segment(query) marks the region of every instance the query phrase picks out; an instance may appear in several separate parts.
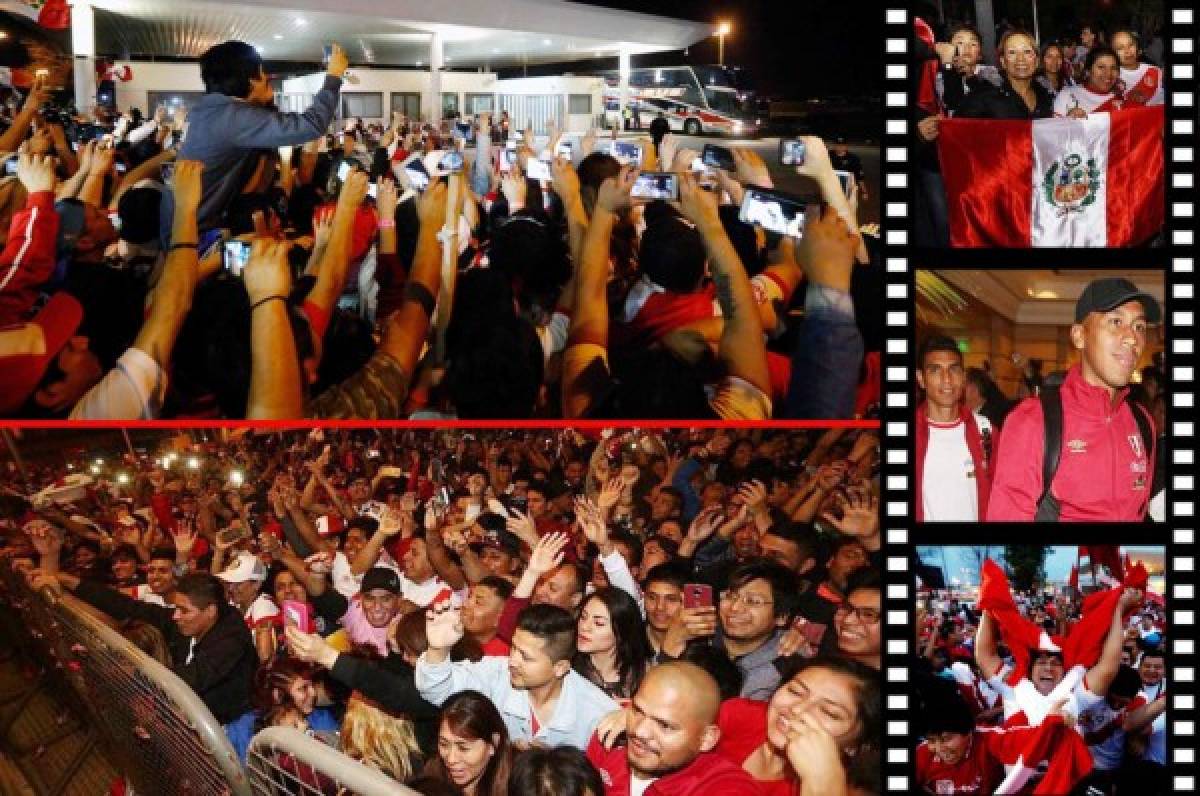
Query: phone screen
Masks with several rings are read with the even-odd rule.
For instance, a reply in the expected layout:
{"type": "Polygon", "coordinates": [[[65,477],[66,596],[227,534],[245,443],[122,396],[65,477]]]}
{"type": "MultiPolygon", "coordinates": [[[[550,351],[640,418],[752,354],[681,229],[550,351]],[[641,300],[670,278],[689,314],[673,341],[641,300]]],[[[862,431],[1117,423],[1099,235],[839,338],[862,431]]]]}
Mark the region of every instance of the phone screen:
{"type": "Polygon", "coordinates": [[[17,157],[12,157],[5,161],[5,174],[9,176],[17,174],[18,166],[18,161],[17,157]]]}
{"type": "Polygon", "coordinates": [[[414,189],[419,192],[423,192],[429,185],[430,177],[421,159],[417,157],[405,164],[405,170],[409,177],[414,189]]]}
{"type": "Polygon", "coordinates": [[[543,180],[552,180],[552,175],[550,162],[533,158],[526,160],[526,172],[528,177],[532,179],[543,180]]]}
{"type": "Polygon", "coordinates": [[[805,163],[806,151],[805,141],[797,139],[793,140],[783,139],[780,143],[780,160],[782,165],[802,166],[805,163]]]}
{"type": "Polygon", "coordinates": [[[231,240],[225,242],[224,247],[223,263],[224,269],[234,276],[240,278],[250,255],[250,245],[247,241],[231,240]]]}
{"type": "Polygon", "coordinates": [[[463,172],[464,160],[462,153],[457,151],[448,151],[442,157],[439,162],[438,167],[439,171],[448,174],[454,174],[463,172]]]}
{"type": "Polygon", "coordinates": [[[640,163],[642,159],[642,146],[631,142],[617,140],[612,142],[612,153],[613,157],[623,164],[634,163],[640,163]]]}
{"type": "Polygon", "coordinates": [[[855,187],[855,178],[852,172],[838,170],[834,170],[841,184],[844,195],[849,199],[853,194],[855,187]]]}
{"type": "Polygon", "coordinates": [[[115,168],[115,172],[118,174],[125,174],[128,168],[126,164],[121,162],[117,162],[114,164],[115,168]]]}
{"type": "Polygon", "coordinates": [[[800,199],[783,193],[747,186],[739,214],[739,220],[751,224],[756,224],[768,231],[796,238],[803,237],[805,203],[800,199]]]}
{"type": "Polygon", "coordinates": [[[713,591],[711,586],[707,584],[698,584],[690,583],[684,585],[684,608],[711,607],[713,604],[713,591]]]}
{"type": "Polygon", "coordinates": [[[729,148],[711,144],[706,144],[702,153],[702,160],[705,165],[727,171],[736,171],[736,166],[732,152],[729,148]]]}
{"type": "Polygon", "coordinates": [[[517,152],[515,148],[505,148],[501,153],[500,170],[504,172],[511,171],[513,165],[518,162],[517,152]]]}
{"type": "Polygon", "coordinates": [[[352,169],[352,166],[349,161],[344,160],[340,165],[337,174],[337,178],[339,182],[344,182],[349,175],[352,169]]]}
{"type": "Polygon", "coordinates": [[[663,172],[649,172],[638,175],[631,192],[631,197],[655,200],[677,201],[679,197],[679,188],[678,177],[675,173],[663,172]]]}
{"type": "Polygon", "coordinates": [[[571,158],[573,153],[573,143],[569,140],[561,140],[555,148],[555,155],[568,158],[571,158]]]}

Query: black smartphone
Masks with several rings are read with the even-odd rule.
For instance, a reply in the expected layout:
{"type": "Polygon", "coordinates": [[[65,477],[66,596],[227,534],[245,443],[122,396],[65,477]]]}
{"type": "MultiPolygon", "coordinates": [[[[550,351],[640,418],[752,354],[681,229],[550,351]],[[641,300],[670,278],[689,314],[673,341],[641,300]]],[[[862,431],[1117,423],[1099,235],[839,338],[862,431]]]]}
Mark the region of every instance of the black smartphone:
{"type": "Polygon", "coordinates": [[[704,165],[721,169],[725,171],[736,171],[736,164],[733,157],[732,150],[727,147],[711,144],[706,144],[703,149],[701,159],[704,165]]]}
{"type": "Polygon", "coordinates": [[[18,156],[13,156],[5,161],[5,172],[6,176],[12,176],[17,174],[18,168],[18,156]]]}
{"type": "Polygon", "coordinates": [[[803,237],[806,203],[801,198],[782,192],[747,186],[739,213],[739,219],[745,223],[759,225],[768,231],[796,238],[803,237]]]}

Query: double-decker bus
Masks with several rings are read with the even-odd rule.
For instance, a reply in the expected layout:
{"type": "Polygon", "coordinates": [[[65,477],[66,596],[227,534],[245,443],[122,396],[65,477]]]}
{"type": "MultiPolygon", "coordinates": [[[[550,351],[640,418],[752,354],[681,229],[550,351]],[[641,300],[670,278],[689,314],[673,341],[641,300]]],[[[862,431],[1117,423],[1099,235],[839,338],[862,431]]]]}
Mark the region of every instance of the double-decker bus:
{"type": "Polygon", "coordinates": [[[605,118],[608,126],[620,125],[627,129],[638,124],[644,130],[659,113],[663,114],[672,130],[694,135],[709,133],[732,135],[755,135],[766,125],[766,119],[758,113],[754,93],[740,85],[738,68],[708,65],[694,66],[641,67],[631,69],[628,80],[630,117],[622,121],[620,110],[619,74],[615,71],[601,73],[605,80],[605,118]]]}

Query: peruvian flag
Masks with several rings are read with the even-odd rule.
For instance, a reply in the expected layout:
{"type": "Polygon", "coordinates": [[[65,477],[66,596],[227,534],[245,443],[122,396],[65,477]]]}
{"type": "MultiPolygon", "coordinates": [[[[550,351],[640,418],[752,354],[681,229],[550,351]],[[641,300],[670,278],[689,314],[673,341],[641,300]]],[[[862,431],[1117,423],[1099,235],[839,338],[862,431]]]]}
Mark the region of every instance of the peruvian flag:
{"type": "Polygon", "coordinates": [[[1032,791],[1036,795],[1059,795],[1068,793],[1091,772],[1093,764],[1087,744],[1075,728],[1064,723],[1062,715],[1050,715],[1033,731],[1016,735],[999,756],[1003,762],[1012,766],[1005,779],[994,791],[997,796],[1021,793],[1040,770],[1045,773],[1032,791]],[[1009,755],[1014,751],[1018,752],[1015,760],[1009,755]]]}
{"type": "Polygon", "coordinates": [[[1086,119],[1060,118],[1027,121],[1015,120],[944,119],[939,127],[938,146],[948,205],[952,247],[1128,247],[1145,243],[1162,228],[1165,216],[1164,167],[1164,107],[1155,105],[1089,115],[1086,119]]]}

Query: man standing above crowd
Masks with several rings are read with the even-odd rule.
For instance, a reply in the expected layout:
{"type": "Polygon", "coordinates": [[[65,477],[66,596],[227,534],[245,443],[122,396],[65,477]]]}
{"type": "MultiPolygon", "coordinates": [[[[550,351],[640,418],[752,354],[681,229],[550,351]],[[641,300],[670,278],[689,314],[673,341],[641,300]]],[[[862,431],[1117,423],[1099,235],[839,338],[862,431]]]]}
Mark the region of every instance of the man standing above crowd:
{"type": "MultiPolygon", "coordinates": [[[[257,169],[263,150],[302,145],[325,134],[335,114],[343,76],[348,66],[347,57],[339,45],[333,43],[323,87],[314,95],[312,105],[302,113],[286,113],[273,109],[274,94],[261,57],[254,47],[242,41],[227,41],[210,48],[201,56],[200,65],[206,95],[189,109],[187,133],[178,158],[198,160],[204,164],[202,196],[197,218],[200,232],[222,226],[221,215],[257,169]]],[[[161,225],[164,239],[171,226],[173,203],[169,192],[164,194],[161,225]]]]}
{"type": "Polygon", "coordinates": [[[1159,302],[1127,279],[1107,278],[1092,281],[1080,295],[1070,333],[1073,346],[1080,352],[1080,361],[1071,367],[1061,387],[1044,389],[1039,396],[1028,398],[1008,416],[1000,440],[986,516],[988,521],[1059,521],[1140,522],[1145,516],[1153,480],[1155,433],[1150,413],[1126,400],[1131,377],[1146,346],[1148,325],[1161,321],[1159,302]]]}
{"type": "Polygon", "coordinates": [[[984,417],[969,410],[963,402],[965,373],[963,357],[954,340],[938,334],[926,340],[918,353],[917,381],[926,399],[918,405],[916,428],[916,508],[918,521],[932,522],[947,521],[976,522],[987,514],[991,462],[993,458],[991,423],[984,417]]]}

